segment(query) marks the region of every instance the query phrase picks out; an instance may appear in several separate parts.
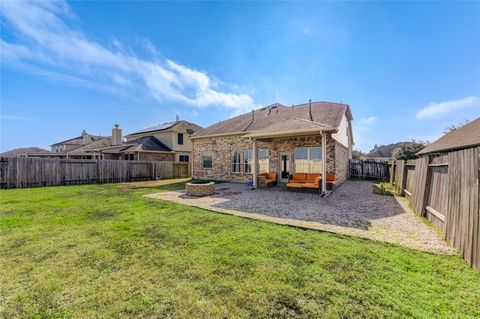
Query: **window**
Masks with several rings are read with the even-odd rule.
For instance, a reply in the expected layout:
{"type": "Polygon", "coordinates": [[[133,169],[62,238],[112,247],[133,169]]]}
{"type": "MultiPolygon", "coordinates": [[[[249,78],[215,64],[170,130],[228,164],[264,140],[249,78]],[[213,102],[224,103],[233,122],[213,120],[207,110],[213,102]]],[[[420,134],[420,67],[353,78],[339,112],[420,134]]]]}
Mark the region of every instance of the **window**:
{"type": "Polygon", "coordinates": [[[251,170],[252,158],[252,150],[250,149],[246,149],[248,150],[244,150],[244,172],[247,173],[251,173],[252,169],[251,170]]]}
{"type": "Polygon", "coordinates": [[[124,154],[124,159],[127,160],[135,160],[135,155],[133,154],[124,154]]]}
{"type": "Polygon", "coordinates": [[[312,173],[321,173],[322,164],[321,153],[321,147],[312,147],[308,149],[310,150],[310,152],[309,165],[310,163],[309,172],[312,173]]]}
{"type": "Polygon", "coordinates": [[[299,147],[295,149],[295,172],[300,173],[321,173],[322,169],[322,160],[321,147],[299,147]]]}
{"type": "Polygon", "coordinates": [[[179,155],[179,162],[189,162],[189,155],[179,155]]]}
{"type": "Polygon", "coordinates": [[[308,162],[308,148],[306,147],[298,147],[300,148],[295,148],[295,172],[300,173],[308,173],[309,169],[308,162]]]}
{"type": "Polygon", "coordinates": [[[184,134],[182,133],[178,133],[177,135],[177,139],[178,145],[183,145],[184,143],[184,134]]]}
{"type": "Polygon", "coordinates": [[[203,152],[202,153],[202,168],[206,169],[210,169],[212,168],[213,156],[213,152],[211,151],[205,151],[203,152]]]}
{"type": "Polygon", "coordinates": [[[260,149],[258,155],[258,172],[261,173],[269,172],[269,153],[267,149],[260,149]]]}
{"type": "Polygon", "coordinates": [[[232,172],[235,173],[240,173],[241,162],[240,157],[240,152],[239,150],[235,150],[233,151],[232,152],[231,162],[232,164],[232,172]]]}

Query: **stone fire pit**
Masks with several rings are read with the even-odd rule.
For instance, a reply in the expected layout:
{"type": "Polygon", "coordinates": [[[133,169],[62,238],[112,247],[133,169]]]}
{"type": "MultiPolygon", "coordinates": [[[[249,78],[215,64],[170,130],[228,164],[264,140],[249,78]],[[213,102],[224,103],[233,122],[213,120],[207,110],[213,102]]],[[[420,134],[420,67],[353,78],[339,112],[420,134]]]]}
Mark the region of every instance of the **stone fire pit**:
{"type": "Polygon", "coordinates": [[[209,196],[214,194],[215,192],[215,183],[213,182],[210,182],[206,183],[187,183],[186,186],[186,194],[192,196],[209,196]]]}

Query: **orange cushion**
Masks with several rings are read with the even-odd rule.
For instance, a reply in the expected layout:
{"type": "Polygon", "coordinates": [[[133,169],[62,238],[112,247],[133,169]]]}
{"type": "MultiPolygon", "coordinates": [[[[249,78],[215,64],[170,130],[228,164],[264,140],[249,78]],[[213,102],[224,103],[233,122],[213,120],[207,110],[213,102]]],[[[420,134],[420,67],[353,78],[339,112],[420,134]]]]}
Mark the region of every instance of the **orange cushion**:
{"type": "Polygon", "coordinates": [[[326,181],[330,183],[334,183],[336,178],[335,179],[335,174],[327,174],[327,178],[326,181]]]}
{"type": "Polygon", "coordinates": [[[277,180],[270,179],[266,179],[266,183],[268,184],[271,183],[275,183],[276,181],[277,180]]]}
{"type": "Polygon", "coordinates": [[[319,188],[320,186],[318,184],[314,183],[303,183],[302,186],[302,188],[319,188]]]}
{"type": "Polygon", "coordinates": [[[287,183],[287,187],[296,188],[301,188],[303,184],[301,183],[296,183],[292,182],[294,183],[287,183]]]}
{"type": "Polygon", "coordinates": [[[309,181],[309,182],[313,181],[318,177],[321,175],[317,173],[308,173],[307,176],[307,181],[309,181]]]}
{"type": "Polygon", "coordinates": [[[294,173],[291,179],[291,180],[295,180],[299,181],[297,180],[303,181],[307,179],[307,173],[294,173]]]}
{"type": "Polygon", "coordinates": [[[266,175],[267,179],[275,181],[277,180],[277,174],[275,173],[266,173],[266,175]]]}

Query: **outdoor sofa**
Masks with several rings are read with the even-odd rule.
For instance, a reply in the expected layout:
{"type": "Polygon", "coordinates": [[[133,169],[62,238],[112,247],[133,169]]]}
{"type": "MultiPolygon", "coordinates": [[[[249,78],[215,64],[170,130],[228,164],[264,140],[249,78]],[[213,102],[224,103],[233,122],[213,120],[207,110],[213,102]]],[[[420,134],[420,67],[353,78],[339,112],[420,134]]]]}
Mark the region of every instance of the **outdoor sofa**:
{"type": "Polygon", "coordinates": [[[267,187],[276,185],[278,180],[277,179],[277,174],[275,173],[261,173],[257,175],[265,178],[265,186],[267,187]]]}
{"type": "MultiPolygon", "coordinates": [[[[322,174],[314,173],[295,173],[291,175],[287,184],[287,188],[298,189],[320,189],[321,187],[322,174]]],[[[335,183],[335,174],[327,174],[327,186],[334,187],[335,183]]]]}

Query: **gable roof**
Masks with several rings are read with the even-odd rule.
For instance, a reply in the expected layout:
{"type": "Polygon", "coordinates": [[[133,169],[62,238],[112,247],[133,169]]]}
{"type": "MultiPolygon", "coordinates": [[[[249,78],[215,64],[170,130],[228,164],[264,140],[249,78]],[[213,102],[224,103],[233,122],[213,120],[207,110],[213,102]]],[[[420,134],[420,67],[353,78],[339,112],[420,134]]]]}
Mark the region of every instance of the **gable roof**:
{"type": "Polygon", "coordinates": [[[88,152],[98,148],[107,147],[111,145],[111,138],[109,137],[104,137],[102,138],[97,140],[90,143],[66,152],[66,154],[75,155],[81,154],[85,154],[88,152]]]}
{"type": "Polygon", "coordinates": [[[276,103],[226,120],[210,126],[193,135],[192,138],[206,137],[211,135],[240,134],[261,130],[278,123],[291,121],[297,119],[302,119],[311,122],[316,122],[331,128],[338,128],[344,114],[351,120],[353,119],[349,106],[345,104],[325,102],[312,102],[312,119],[310,118],[309,109],[309,103],[302,104],[291,107],[276,103]]]}
{"type": "Polygon", "coordinates": [[[152,136],[146,136],[121,144],[122,145],[111,146],[96,148],[95,151],[99,151],[103,153],[114,154],[122,153],[127,152],[152,151],[171,152],[172,150],[166,145],[162,142],[156,138],[152,136]]]}
{"type": "MultiPolygon", "coordinates": [[[[54,146],[58,145],[67,144],[82,145],[83,143],[83,138],[82,136],[78,136],[73,138],[52,144],[49,146],[54,146]]],[[[87,133],[93,141],[94,141],[101,139],[106,137],[104,136],[96,135],[92,135],[87,133]]]]}
{"type": "Polygon", "coordinates": [[[141,137],[132,141],[126,142],[126,144],[132,144],[121,150],[121,152],[128,151],[162,151],[169,152],[173,150],[156,138],[152,136],[144,136],[146,137],[141,137]]]}
{"type": "Polygon", "coordinates": [[[473,121],[467,124],[462,127],[450,132],[446,134],[417,153],[417,155],[425,154],[435,152],[450,150],[467,148],[476,146],[480,144],[480,118],[478,118],[473,121]]]}
{"type": "Polygon", "coordinates": [[[182,123],[185,123],[195,128],[193,129],[197,131],[202,129],[201,127],[193,123],[183,120],[179,120],[181,121],[168,122],[149,127],[132,133],[125,136],[131,136],[139,134],[150,133],[155,132],[164,131],[175,128],[175,126],[176,126],[182,123]]]}

